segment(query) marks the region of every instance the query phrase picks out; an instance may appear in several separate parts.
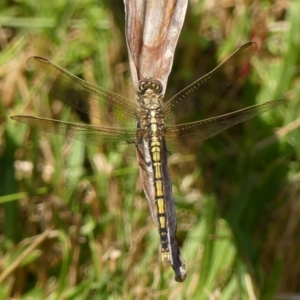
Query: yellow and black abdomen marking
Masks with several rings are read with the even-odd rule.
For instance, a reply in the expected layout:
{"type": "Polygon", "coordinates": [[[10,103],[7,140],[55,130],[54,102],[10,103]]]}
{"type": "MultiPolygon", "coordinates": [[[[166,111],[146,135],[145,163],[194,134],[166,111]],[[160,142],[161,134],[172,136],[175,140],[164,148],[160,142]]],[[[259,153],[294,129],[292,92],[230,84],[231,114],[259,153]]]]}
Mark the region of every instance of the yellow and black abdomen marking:
{"type": "Polygon", "coordinates": [[[168,241],[168,227],[166,215],[166,208],[164,194],[164,187],[162,175],[161,164],[161,143],[158,137],[155,134],[150,140],[150,150],[153,167],[154,181],[155,199],[157,210],[157,218],[159,226],[159,231],[161,243],[161,250],[163,259],[168,258],[169,260],[170,253],[168,241]]]}

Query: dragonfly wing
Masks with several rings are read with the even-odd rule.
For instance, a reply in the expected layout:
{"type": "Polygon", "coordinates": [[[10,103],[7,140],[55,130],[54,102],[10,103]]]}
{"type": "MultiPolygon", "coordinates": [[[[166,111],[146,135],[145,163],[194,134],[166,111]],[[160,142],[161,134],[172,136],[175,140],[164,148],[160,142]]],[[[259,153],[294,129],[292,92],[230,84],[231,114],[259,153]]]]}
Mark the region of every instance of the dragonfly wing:
{"type": "Polygon", "coordinates": [[[106,127],[72,123],[70,122],[65,122],[51,119],[34,117],[32,116],[13,116],[12,119],[30,126],[31,127],[50,133],[52,133],[72,138],[91,145],[102,146],[108,150],[124,153],[131,156],[135,156],[136,134],[136,128],[129,129],[106,127]]]}
{"type": "Polygon", "coordinates": [[[185,152],[189,146],[195,146],[199,144],[203,141],[227,129],[232,126],[245,121],[263,113],[287,102],[284,100],[276,100],[253,106],[243,109],[227,114],[216,117],[203,120],[195,122],[166,127],[164,135],[168,144],[168,148],[172,149],[181,151],[185,152]]]}
{"type": "Polygon", "coordinates": [[[166,122],[171,123],[177,123],[186,118],[189,117],[197,118],[197,112],[199,116],[199,111],[202,111],[204,106],[210,103],[214,100],[221,98],[225,93],[237,80],[243,73],[248,66],[249,61],[256,51],[257,47],[256,43],[251,42],[244,45],[237,50],[228,58],[213,70],[187,87],[170,99],[164,106],[164,114],[166,122]]]}
{"type": "Polygon", "coordinates": [[[35,56],[28,58],[27,63],[28,68],[35,71],[40,80],[46,87],[50,89],[50,92],[63,100],[77,109],[94,117],[113,124],[126,125],[134,126],[136,111],[135,105],[127,99],[121,96],[89,83],[79,78],[44,58],[35,56]]]}

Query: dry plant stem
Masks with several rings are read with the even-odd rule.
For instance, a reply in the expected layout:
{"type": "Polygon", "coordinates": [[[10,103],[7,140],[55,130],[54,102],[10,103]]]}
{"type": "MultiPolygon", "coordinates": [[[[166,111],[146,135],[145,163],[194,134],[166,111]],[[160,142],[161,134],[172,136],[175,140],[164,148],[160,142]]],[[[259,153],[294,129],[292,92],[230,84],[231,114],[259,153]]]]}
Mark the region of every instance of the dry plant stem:
{"type": "Polygon", "coordinates": [[[257,145],[253,151],[252,155],[253,154],[255,154],[268,146],[278,141],[278,139],[283,137],[292,132],[300,127],[300,118],[299,118],[294,121],[279,129],[271,136],[264,139],[260,142],[257,145]]]}
{"type": "Polygon", "coordinates": [[[23,252],[22,253],[9,267],[5,270],[3,272],[0,276],[0,284],[4,281],[5,281],[8,276],[21,264],[28,255],[42,243],[47,239],[50,234],[52,230],[51,228],[49,229],[48,229],[43,233],[36,238],[33,243],[31,243],[29,247],[23,252]]]}
{"type": "Polygon", "coordinates": [[[126,36],[130,66],[131,73],[135,89],[138,89],[138,81],[146,77],[150,77],[161,80],[164,94],[167,84],[167,80],[171,70],[176,46],[186,13],[187,5],[187,0],[170,0],[164,1],[150,0],[146,1],[130,0],[124,0],[126,16],[126,36]]]}

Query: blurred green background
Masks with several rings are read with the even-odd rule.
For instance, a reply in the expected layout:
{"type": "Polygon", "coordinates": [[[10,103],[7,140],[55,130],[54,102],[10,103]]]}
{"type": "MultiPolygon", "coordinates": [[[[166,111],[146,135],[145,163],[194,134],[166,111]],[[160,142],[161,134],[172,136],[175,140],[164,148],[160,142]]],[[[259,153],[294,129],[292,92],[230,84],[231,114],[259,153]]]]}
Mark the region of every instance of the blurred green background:
{"type": "Polygon", "coordinates": [[[229,1],[190,1],[186,18],[176,51],[173,69],[169,79],[166,99],[212,69],[241,45],[251,40],[259,44],[248,78],[240,80],[229,95],[200,113],[206,118],[255,104],[277,99],[288,99],[288,104],[235,127],[203,143],[200,149],[188,155],[173,154],[169,159],[178,219],[178,236],[187,265],[188,277],[184,283],[175,283],[172,268],[160,261],[159,234],[150,217],[147,202],[143,193],[135,160],[116,153],[110,153],[70,140],[33,130],[9,119],[10,115],[27,114],[57,118],[67,121],[97,123],[54,99],[49,110],[49,95],[26,69],[26,60],[29,56],[38,55],[49,59],[79,77],[131,99],[135,97],[130,76],[124,32],[124,11],[122,1],[65,0],[39,1],[34,0],[12,1],[5,0],[0,3],[0,258],[0,299],[287,299],[300,292],[299,218],[300,214],[299,192],[300,146],[299,126],[300,72],[300,4],[299,0],[229,1]]]}

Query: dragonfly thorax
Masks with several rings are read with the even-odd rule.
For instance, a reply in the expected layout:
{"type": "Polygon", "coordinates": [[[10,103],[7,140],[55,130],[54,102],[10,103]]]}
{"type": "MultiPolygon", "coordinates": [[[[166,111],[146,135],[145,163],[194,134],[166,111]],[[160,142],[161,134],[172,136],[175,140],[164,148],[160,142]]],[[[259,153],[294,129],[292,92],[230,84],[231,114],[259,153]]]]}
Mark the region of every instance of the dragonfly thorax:
{"type": "Polygon", "coordinates": [[[162,98],[163,100],[162,89],[162,84],[157,80],[149,77],[139,81],[139,87],[137,91],[137,98],[139,105],[139,121],[141,128],[147,131],[151,135],[155,135],[160,133],[164,128],[163,109],[162,98]]]}
{"type": "Polygon", "coordinates": [[[141,97],[139,97],[139,104],[140,104],[138,116],[140,125],[144,130],[148,131],[148,130],[152,131],[152,133],[156,134],[157,132],[161,132],[164,128],[164,119],[163,114],[162,105],[159,98],[154,95],[150,93],[147,93],[141,97]]]}

